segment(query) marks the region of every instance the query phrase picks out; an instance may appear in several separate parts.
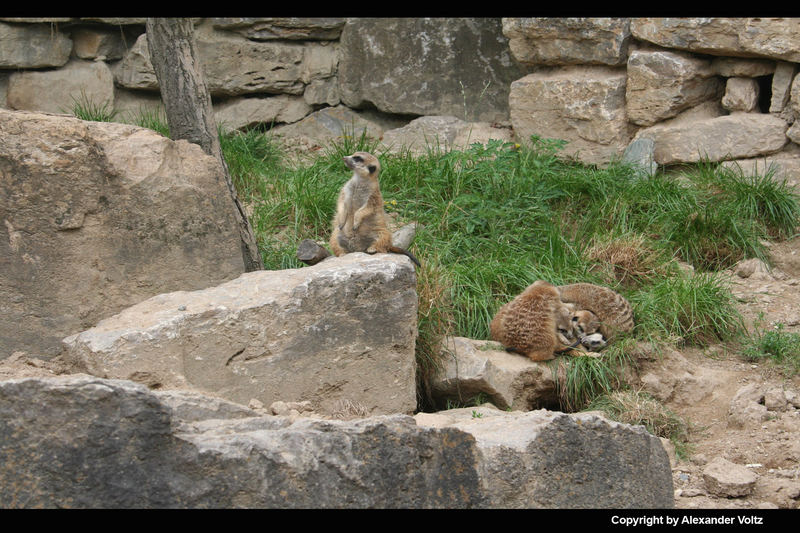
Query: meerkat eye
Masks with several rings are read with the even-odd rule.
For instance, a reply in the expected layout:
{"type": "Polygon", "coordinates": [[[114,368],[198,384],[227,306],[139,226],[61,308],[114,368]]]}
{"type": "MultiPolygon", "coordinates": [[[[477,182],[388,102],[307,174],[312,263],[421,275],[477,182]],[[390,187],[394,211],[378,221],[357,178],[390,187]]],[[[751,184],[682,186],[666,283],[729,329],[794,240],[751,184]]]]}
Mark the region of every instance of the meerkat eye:
{"type": "Polygon", "coordinates": [[[353,156],[352,157],[353,161],[358,162],[362,162],[363,160],[363,158],[361,156],[355,155],[353,156]]]}
{"type": "Polygon", "coordinates": [[[367,167],[370,173],[376,172],[375,171],[377,167],[374,165],[368,165],[368,167],[367,167]]]}
{"type": "Polygon", "coordinates": [[[571,318],[572,322],[576,322],[577,324],[578,320],[578,317],[575,316],[571,318]]]}

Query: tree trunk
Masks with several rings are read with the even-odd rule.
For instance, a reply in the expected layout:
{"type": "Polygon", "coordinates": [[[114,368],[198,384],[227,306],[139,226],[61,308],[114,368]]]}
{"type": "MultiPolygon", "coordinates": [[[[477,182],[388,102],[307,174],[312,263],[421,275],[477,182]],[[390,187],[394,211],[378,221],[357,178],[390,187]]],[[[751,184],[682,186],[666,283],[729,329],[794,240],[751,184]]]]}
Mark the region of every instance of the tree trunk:
{"type": "Polygon", "coordinates": [[[221,163],[224,175],[234,206],[235,215],[240,228],[242,251],[246,271],[264,269],[254,234],[240,203],[226,163],[222,154],[217,126],[213,114],[210,93],[195,48],[193,22],[186,18],[147,18],[146,31],[150,57],[159,84],[161,96],[165,107],[170,134],[173,140],[183,139],[199,145],[205,152],[217,158],[221,163]]]}

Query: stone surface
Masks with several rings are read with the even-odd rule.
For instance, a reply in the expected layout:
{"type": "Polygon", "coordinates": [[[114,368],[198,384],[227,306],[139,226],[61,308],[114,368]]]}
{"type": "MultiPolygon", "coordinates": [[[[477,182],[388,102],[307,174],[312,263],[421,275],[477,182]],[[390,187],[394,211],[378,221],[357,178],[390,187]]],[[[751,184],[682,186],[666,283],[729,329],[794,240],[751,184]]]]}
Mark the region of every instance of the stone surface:
{"type": "Polygon", "coordinates": [[[331,17],[326,18],[282,17],[235,17],[215,17],[210,19],[214,28],[236,32],[249,39],[258,41],[279,39],[296,40],[337,40],[347,19],[331,17]]]}
{"type": "Polygon", "coordinates": [[[73,54],[82,59],[102,59],[106,61],[114,61],[122,58],[131,46],[135,43],[137,35],[117,28],[92,27],[79,27],[71,30],[71,37],[73,41],[73,54]]]}
{"type": "Polygon", "coordinates": [[[498,344],[492,341],[475,340],[458,337],[449,337],[443,347],[442,367],[431,383],[432,394],[438,406],[444,408],[449,401],[458,404],[467,404],[478,398],[483,398],[502,409],[524,411],[558,405],[552,369],[547,363],[534,362],[520,355],[507,352],[498,344]]]}
{"type": "Polygon", "coordinates": [[[243,407],[227,405],[196,394],[184,393],[177,400],[174,392],[160,393],[130,382],[87,377],[0,381],[0,508],[479,508],[485,500],[474,437],[455,428],[419,428],[411,417],[399,414],[345,422],[247,415],[243,407]]]}
{"type": "Polygon", "coordinates": [[[395,254],[371,255],[358,253],[329,258],[313,266],[287,270],[250,272],[218,286],[191,292],[182,291],[160,294],[99,322],[95,327],[64,339],[66,358],[79,369],[100,377],[134,379],[143,371],[167,388],[191,388],[244,404],[255,398],[266,406],[275,401],[310,401],[317,412],[332,413],[336,400],[343,399],[362,403],[370,414],[411,413],[416,409],[415,355],[417,301],[414,266],[407,257],[395,254]]]}
{"type": "Polygon", "coordinates": [[[737,111],[748,112],[754,111],[758,105],[759,95],[759,86],[756,80],[751,78],[733,77],[727,80],[725,88],[725,93],[721,102],[723,107],[733,112],[737,111]]]}
{"type": "Polygon", "coordinates": [[[341,105],[333,107],[324,108],[314,112],[296,123],[276,127],[273,131],[277,135],[287,137],[299,136],[308,138],[319,144],[323,144],[341,138],[346,135],[358,138],[363,134],[374,139],[382,138],[386,130],[397,128],[405,123],[403,119],[386,118],[375,112],[365,111],[360,112],[352,110],[345,106],[341,105]]]}
{"type": "Polygon", "coordinates": [[[533,17],[531,18],[504,18],[502,22],[503,33],[509,40],[509,47],[516,60],[529,67],[540,65],[597,64],[606,65],[621,65],[625,63],[630,39],[629,22],[628,18],[550,17],[533,17]]]}
{"type": "Polygon", "coordinates": [[[739,497],[748,495],[753,492],[758,476],[747,468],[743,466],[733,463],[721,457],[717,457],[706,465],[703,471],[703,477],[706,489],[713,494],[724,497],[739,497]]]}
{"type": "Polygon", "coordinates": [[[491,407],[482,406],[440,412],[430,415],[418,414],[417,424],[438,428],[457,428],[473,436],[480,454],[482,482],[487,486],[488,506],[494,508],[670,508],[674,507],[673,488],[669,459],[659,439],[647,433],[644,427],[620,424],[589,413],[568,415],[558,412],[542,410],[510,413],[491,407]]]}
{"type": "Polygon", "coordinates": [[[782,62],[778,62],[773,78],[769,111],[771,113],[779,114],[783,112],[790,101],[793,81],[798,71],[797,65],[793,63],[782,62]]]}
{"type": "Polygon", "coordinates": [[[631,53],[627,63],[626,108],[628,119],[635,124],[647,126],[676,115],[681,111],[699,104],[705,101],[720,98],[724,89],[723,83],[714,73],[709,60],[701,59],[682,52],[638,50],[631,53]]]}
{"type": "Polygon", "coordinates": [[[640,130],[637,134],[637,138],[645,137],[653,140],[655,144],[655,161],[661,165],[691,162],[698,162],[702,160],[717,161],[754,157],[777,152],[788,142],[786,135],[787,125],[782,119],[767,114],[751,113],[736,113],[731,115],[704,120],[690,121],[674,125],[657,125],[640,130]]]}
{"type": "Polygon", "coordinates": [[[10,109],[71,114],[76,103],[100,107],[105,106],[112,108],[114,104],[114,81],[109,67],[103,62],[72,60],[61,69],[38,71],[24,71],[14,72],[9,79],[7,101],[10,109]]]}
{"type": "Polygon", "coordinates": [[[645,138],[637,138],[630,143],[626,148],[621,158],[622,162],[630,164],[638,175],[651,176],[657,171],[658,166],[654,159],[655,155],[655,144],[651,139],[645,138]]]}
{"type": "Polygon", "coordinates": [[[275,124],[297,122],[311,113],[312,109],[301,96],[278,95],[265,97],[236,97],[213,105],[216,123],[226,129],[233,130],[244,129],[260,125],[271,126],[275,124]]]}
{"type": "Polygon", "coordinates": [[[603,164],[621,155],[631,139],[625,111],[625,98],[626,76],[624,69],[614,69],[607,67],[580,67],[559,68],[530,74],[512,83],[509,96],[511,120],[516,136],[521,142],[528,142],[531,135],[569,141],[562,154],[575,157],[582,162],[603,164]]]}
{"type": "Polygon", "coordinates": [[[763,59],[753,59],[729,57],[714,57],[711,62],[711,67],[715,74],[726,77],[748,77],[752,78],[771,75],[775,72],[776,62],[771,60],[763,59]]]}
{"type": "Polygon", "coordinates": [[[60,351],[62,338],[96,324],[99,320],[162,291],[204,288],[235,277],[244,271],[239,235],[220,165],[197,146],[184,141],[174,142],[148,130],[121,124],[82,121],[75,118],[0,110],[0,218],[4,235],[0,240],[0,320],[0,359],[19,349],[47,357],[60,351]]]}
{"type": "Polygon", "coordinates": [[[663,47],[681,49],[705,54],[747,57],[765,57],[800,63],[800,18],[723,18],[662,17],[664,18],[632,18],[630,25],[631,33],[635,38],[651,42],[663,47]]]}
{"type": "Polygon", "coordinates": [[[338,77],[342,103],[353,108],[374,107],[386,113],[424,115],[450,115],[472,121],[502,121],[508,119],[508,89],[511,82],[520,77],[521,71],[511,58],[506,39],[502,36],[501,19],[439,18],[350,18],[341,33],[338,77]]]}
{"type": "Polygon", "coordinates": [[[732,399],[729,407],[727,425],[733,428],[757,428],[770,417],[764,404],[764,392],[758,384],[750,384],[742,387],[738,390],[732,399]]]}
{"type": "Polygon", "coordinates": [[[382,143],[389,151],[401,152],[407,150],[414,154],[423,154],[429,151],[447,151],[453,149],[467,149],[472,143],[486,144],[491,140],[506,142],[512,142],[512,132],[506,128],[496,127],[489,123],[473,122],[466,122],[452,116],[426,116],[417,118],[400,128],[388,130],[383,134],[382,143]]]}
{"type": "Polygon", "coordinates": [[[72,40],[59,31],[55,31],[51,24],[30,24],[0,23],[0,68],[24,69],[33,68],[59,67],[67,63],[72,49],[72,40]]]}
{"type": "MultiPolygon", "coordinates": [[[[251,93],[292,94],[299,95],[303,93],[304,86],[316,79],[328,78],[336,72],[337,47],[327,43],[302,43],[278,41],[257,42],[230,34],[206,29],[196,33],[197,52],[212,96],[230,96],[251,93]],[[237,61],[229,61],[234,56],[237,61]]],[[[125,88],[156,90],[158,85],[149,56],[146,35],[142,34],[126,56],[115,68],[115,81],[125,88]]]]}

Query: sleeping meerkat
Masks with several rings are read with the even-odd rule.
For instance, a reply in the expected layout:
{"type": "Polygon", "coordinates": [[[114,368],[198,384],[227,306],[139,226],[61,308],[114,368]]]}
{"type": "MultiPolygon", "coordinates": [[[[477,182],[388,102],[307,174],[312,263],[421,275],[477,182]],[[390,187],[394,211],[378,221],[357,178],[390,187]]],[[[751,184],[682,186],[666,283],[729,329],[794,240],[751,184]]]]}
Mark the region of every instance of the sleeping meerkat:
{"type": "Polygon", "coordinates": [[[585,337],[601,334],[603,341],[586,340],[595,348],[603,345],[614,338],[616,334],[630,332],[634,326],[633,312],[630,304],[623,296],[609,288],[588,283],[576,283],[557,287],[561,301],[569,306],[572,310],[572,320],[575,336],[583,341],[585,337]]]}
{"type": "Polygon", "coordinates": [[[419,262],[415,256],[406,250],[392,245],[392,237],[387,226],[383,200],[378,181],[381,168],[378,158],[367,152],[357,152],[343,158],[347,167],[353,171],[352,177],[342,187],[337,202],[337,210],[333,222],[333,229],[330,241],[332,251],[337,257],[351,252],[382,253],[397,253],[406,255],[419,267],[419,262]]]}
{"type": "Polygon", "coordinates": [[[573,355],[597,356],[597,354],[581,352],[576,353],[571,320],[572,313],[568,307],[561,302],[558,291],[554,286],[544,280],[538,280],[526,288],[523,292],[500,308],[490,323],[490,338],[501,343],[507,350],[522,354],[534,361],[542,361],[554,359],[556,353],[567,352],[573,355]]]}

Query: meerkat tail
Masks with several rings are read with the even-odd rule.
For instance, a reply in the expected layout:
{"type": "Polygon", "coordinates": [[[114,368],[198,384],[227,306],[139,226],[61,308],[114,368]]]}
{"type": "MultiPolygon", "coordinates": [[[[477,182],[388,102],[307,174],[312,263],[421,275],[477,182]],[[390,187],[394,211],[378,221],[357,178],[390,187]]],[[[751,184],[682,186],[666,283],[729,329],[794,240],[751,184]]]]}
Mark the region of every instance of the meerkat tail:
{"type": "Polygon", "coordinates": [[[408,257],[418,266],[416,267],[421,267],[419,260],[410,252],[400,247],[393,246],[388,247],[388,251],[394,253],[406,255],[408,257]]]}

